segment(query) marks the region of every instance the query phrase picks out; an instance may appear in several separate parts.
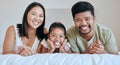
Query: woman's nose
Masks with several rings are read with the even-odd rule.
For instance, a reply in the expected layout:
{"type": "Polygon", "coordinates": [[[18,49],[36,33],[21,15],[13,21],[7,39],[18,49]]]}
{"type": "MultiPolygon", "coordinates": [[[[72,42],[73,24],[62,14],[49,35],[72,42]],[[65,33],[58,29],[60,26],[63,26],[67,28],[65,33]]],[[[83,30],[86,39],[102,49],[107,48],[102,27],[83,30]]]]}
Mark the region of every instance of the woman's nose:
{"type": "Polygon", "coordinates": [[[36,15],[35,20],[38,21],[39,21],[39,16],[36,15]]]}

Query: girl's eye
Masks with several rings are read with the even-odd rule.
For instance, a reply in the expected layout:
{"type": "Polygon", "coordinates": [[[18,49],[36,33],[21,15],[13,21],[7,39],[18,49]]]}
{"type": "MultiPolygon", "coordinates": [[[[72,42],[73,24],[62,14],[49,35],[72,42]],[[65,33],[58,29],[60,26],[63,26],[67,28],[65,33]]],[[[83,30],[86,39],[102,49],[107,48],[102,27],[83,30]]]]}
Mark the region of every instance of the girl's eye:
{"type": "Polygon", "coordinates": [[[61,35],[60,35],[61,38],[65,36],[61,35]]]}

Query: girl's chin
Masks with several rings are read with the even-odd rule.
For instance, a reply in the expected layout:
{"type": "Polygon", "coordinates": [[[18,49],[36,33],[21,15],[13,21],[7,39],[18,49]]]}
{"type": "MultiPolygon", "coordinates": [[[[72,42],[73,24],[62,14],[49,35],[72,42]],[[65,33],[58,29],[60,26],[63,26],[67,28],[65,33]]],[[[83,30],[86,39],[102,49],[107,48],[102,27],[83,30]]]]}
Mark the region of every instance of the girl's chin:
{"type": "Polygon", "coordinates": [[[54,44],[55,48],[59,48],[60,47],[60,43],[58,42],[57,42],[54,44]]]}
{"type": "Polygon", "coordinates": [[[60,46],[55,46],[55,48],[60,48],[60,46]]]}

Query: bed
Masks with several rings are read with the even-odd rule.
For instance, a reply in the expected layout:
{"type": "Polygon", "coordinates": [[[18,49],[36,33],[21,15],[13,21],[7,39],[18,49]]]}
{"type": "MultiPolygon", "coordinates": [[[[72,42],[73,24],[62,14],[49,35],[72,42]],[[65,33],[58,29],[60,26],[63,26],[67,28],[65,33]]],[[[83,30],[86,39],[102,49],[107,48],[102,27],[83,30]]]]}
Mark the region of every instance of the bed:
{"type": "Polygon", "coordinates": [[[26,57],[15,54],[6,54],[4,55],[0,54],[0,65],[120,65],[120,55],[104,54],[75,54],[59,53],[51,54],[45,53],[47,54],[38,54],[30,56],[26,56],[26,57]]]}

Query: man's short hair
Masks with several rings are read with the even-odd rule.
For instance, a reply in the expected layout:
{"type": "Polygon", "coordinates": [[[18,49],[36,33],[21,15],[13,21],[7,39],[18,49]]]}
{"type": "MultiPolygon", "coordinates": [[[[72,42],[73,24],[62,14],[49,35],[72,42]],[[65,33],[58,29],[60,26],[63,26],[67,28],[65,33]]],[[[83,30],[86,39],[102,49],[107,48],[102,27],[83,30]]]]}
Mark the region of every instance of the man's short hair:
{"type": "Polygon", "coordinates": [[[94,16],[94,7],[88,2],[84,1],[80,1],[78,2],[72,6],[72,10],[71,8],[73,19],[77,13],[85,12],[86,11],[90,11],[93,16],[94,16]]]}

